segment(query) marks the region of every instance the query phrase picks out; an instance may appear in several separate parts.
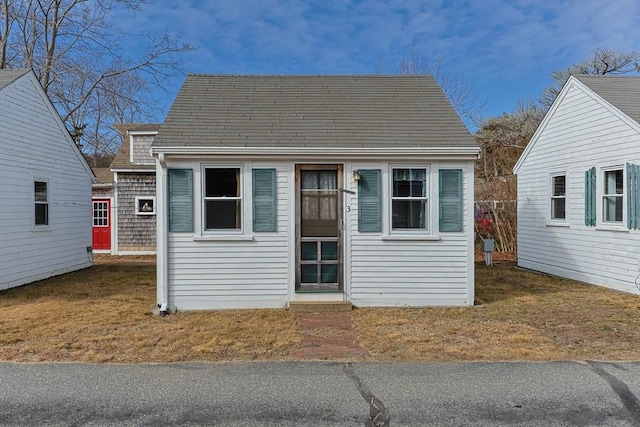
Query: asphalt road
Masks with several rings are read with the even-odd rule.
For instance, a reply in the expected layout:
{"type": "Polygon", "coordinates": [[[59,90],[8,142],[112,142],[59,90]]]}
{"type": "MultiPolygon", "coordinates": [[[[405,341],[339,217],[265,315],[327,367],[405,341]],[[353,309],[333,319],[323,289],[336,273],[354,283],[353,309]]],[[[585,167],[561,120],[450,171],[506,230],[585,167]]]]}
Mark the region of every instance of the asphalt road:
{"type": "Polygon", "coordinates": [[[138,365],[26,364],[0,363],[0,426],[132,426],[161,425],[198,426],[473,426],[640,426],[640,363],[553,362],[546,363],[249,363],[138,365]]]}

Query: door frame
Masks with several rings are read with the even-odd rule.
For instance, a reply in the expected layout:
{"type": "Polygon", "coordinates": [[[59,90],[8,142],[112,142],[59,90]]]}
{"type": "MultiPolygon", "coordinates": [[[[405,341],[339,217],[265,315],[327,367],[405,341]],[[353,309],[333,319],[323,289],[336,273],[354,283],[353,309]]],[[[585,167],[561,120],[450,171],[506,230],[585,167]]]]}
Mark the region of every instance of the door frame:
{"type": "Polygon", "coordinates": [[[341,163],[324,163],[320,164],[306,163],[295,164],[294,171],[295,180],[294,191],[294,201],[295,205],[294,214],[295,219],[294,246],[294,268],[293,293],[296,300],[306,299],[303,295],[312,295],[314,299],[321,299],[316,296],[323,295],[327,296],[323,299],[337,300],[336,299],[342,300],[346,294],[345,286],[344,271],[346,259],[345,257],[344,232],[344,199],[342,190],[344,183],[344,174],[345,166],[341,163]],[[298,285],[301,279],[301,196],[301,170],[335,170],[337,175],[336,189],[337,217],[337,224],[338,234],[337,238],[338,256],[338,290],[299,290],[298,285]]]}
{"type": "Polygon", "coordinates": [[[110,249],[92,249],[92,253],[114,254],[114,241],[115,235],[114,228],[114,198],[111,196],[106,196],[102,197],[98,196],[92,196],[91,205],[91,209],[90,216],[91,214],[92,232],[92,246],[93,244],[93,213],[94,215],[93,203],[96,201],[102,201],[106,200],[109,204],[108,215],[109,224],[110,244],[110,249]]]}

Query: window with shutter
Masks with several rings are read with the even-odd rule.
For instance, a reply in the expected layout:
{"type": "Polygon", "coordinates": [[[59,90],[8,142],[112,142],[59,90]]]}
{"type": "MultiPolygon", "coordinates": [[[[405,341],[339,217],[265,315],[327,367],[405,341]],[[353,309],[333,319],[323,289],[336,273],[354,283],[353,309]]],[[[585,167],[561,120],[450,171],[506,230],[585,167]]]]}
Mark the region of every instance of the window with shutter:
{"type": "Polygon", "coordinates": [[[168,169],[168,226],[170,232],[193,232],[193,171],[190,169],[168,169]]]}
{"type": "Polygon", "coordinates": [[[439,228],[440,232],[458,232],[463,230],[463,198],[462,183],[463,173],[462,169],[441,169],[439,172],[439,228]]]}
{"type": "Polygon", "coordinates": [[[276,180],[276,169],[253,169],[253,232],[272,232],[277,231],[276,180]]]}
{"type": "Polygon", "coordinates": [[[382,232],[382,194],[381,169],[372,169],[370,170],[358,170],[360,177],[358,184],[358,232],[382,232]]]}

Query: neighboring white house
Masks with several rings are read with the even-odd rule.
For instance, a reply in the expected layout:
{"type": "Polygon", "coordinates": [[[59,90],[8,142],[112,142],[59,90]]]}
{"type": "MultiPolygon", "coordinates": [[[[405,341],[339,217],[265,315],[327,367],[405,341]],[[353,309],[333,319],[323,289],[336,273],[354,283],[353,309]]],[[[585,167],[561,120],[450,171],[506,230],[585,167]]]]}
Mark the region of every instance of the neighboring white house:
{"type": "Polygon", "coordinates": [[[473,210],[474,162],[480,150],[434,79],[428,76],[233,76],[189,75],[151,146],[157,159],[158,273],[158,303],[165,308],[200,309],[282,307],[293,301],[349,301],[360,306],[462,306],[474,303],[473,210]]]}
{"type": "Polygon", "coordinates": [[[0,289],[6,289],[60,274],[92,266],[91,243],[91,186],[95,177],[33,72],[26,70],[0,70],[0,289]]]}
{"type": "Polygon", "coordinates": [[[518,178],[518,266],[632,293],[639,294],[640,248],[640,77],[606,76],[574,76],[568,80],[514,168],[518,178]]]}

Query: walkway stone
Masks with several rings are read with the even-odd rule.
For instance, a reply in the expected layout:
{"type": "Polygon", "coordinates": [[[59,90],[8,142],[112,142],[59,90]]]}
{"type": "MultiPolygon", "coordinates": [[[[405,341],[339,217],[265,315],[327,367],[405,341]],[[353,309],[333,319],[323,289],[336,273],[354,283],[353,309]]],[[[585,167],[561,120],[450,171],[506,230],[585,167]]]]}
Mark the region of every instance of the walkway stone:
{"type": "Polygon", "coordinates": [[[336,313],[296,313],[296,320],[298,328],[303,336],[303,348],[293,353],[294,358],[305,359],[319,359],[323,360],[365,358],[369,355],[367,351],[357,345],[355,331],[350,314],[345,312],[336,313]]]}

